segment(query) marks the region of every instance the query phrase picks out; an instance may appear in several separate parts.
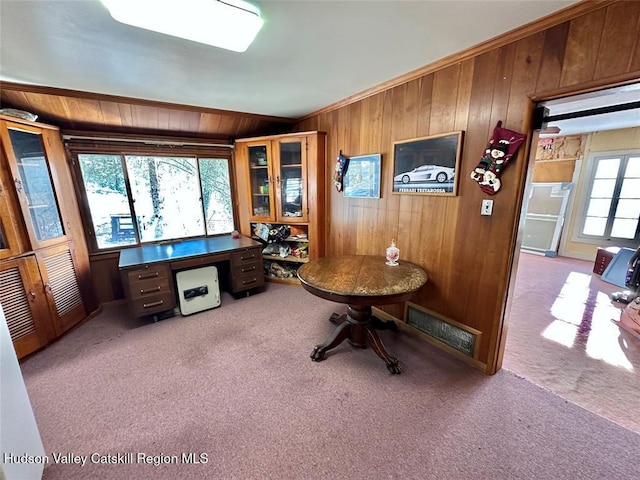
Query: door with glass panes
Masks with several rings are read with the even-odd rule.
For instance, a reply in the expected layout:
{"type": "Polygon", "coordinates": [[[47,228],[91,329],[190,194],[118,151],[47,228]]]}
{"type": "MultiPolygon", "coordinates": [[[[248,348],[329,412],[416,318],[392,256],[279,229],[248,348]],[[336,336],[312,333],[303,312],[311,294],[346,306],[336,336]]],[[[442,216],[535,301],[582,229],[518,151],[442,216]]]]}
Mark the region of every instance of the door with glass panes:
{"type": "Polygon", "coordinates": [[[276,214],[279,221],[292,223],[307,222],[307,194],[306,190],[307,166],[307,158],[306,137],[280,139],[276,143],[277,160],[276,165],[276,192],[277,196],[276,207],[276,214]]]}
{"type": "Polygon", "coordinates": [[[251,220],[263,222],[275,221],[276,216],[274,202],[275,194],[274,196],[275,185],[273,171],[273,166],[274,160],[272,154],[270,141],[262,142],[249,142],[246,147],[248,166],[248,190],[250,213],[251,220]]]}
{"type": "Polygon", "coordinates": [[[10,183],[5,172],[5,166],[0,164],[0,259],[7,258],[20,254],[22,250],[19,231],[16,227],[16,219],[13,217],[12,212],[14,199],[10,195],[9,187],[10,183]]]}
{"type": "Polygon", "coordinates": [[[248,181],[250,204],[250,220],[260,222],[270,222],[302,223],[307,221],[307,194],[306,190],[307,158],[306,137],[292,137],[280,140],[248,142],[246,145],[248,166],[248,181]]]}
{"type": "Polygon", "coordinates": [[[56,192],[59,188],[55,183],[56,179],[52,173],[46,147],[46,139],[41,129],[25,125],[3,121],[4,125],[1,130],[2,140],[9,157],[14,158],[8,164],[31,246],[33,250],[65,241],[65,232],[56,192]]]}

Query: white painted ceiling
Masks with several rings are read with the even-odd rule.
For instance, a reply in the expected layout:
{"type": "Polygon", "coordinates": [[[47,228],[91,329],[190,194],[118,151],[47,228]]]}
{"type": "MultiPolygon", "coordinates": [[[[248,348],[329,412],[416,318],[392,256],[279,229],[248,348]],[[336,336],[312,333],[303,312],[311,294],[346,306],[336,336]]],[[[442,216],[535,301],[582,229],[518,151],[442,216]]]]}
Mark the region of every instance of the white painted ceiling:
{"type": "Polygon", "coordinates": [[[0,79],[5,81],[234,111],[297,118],[545,16],[577,2],[558,0],[486,0],[406,1],[396,0],[360,1],[267,0],[251,2],[260,8],[266,24],[246,53],[235,53],[120,24],[114,20],[98,0],[57,1],[49,0],[0,0],[0,79]]]}

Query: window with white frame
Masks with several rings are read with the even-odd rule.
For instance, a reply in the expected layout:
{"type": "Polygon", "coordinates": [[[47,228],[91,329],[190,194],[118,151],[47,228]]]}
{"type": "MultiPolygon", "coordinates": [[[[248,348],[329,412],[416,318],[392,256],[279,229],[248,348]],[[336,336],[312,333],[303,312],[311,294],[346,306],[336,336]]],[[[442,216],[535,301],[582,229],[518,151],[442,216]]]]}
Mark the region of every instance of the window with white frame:
{"type": "Polygon", "coordinates": [[[594,153],[590,159],[590,167],[589,186],[586,197],[579,237],[583,239],[616,244],[623,246],[637,246],[640,239],[640,151],[622,154],[612,153],[594,153]]]}
{"type": "Polygon", "coordinates": [[[150,242],[228,233],[234,230],[234,218],[229,163],[229,158],[211,158],[207,156],[193,155],[188,156],[156,154],[77,153],[76,157],[86,197],[86,213],[90,220],[95,249],[101,250],[150,242]]]}

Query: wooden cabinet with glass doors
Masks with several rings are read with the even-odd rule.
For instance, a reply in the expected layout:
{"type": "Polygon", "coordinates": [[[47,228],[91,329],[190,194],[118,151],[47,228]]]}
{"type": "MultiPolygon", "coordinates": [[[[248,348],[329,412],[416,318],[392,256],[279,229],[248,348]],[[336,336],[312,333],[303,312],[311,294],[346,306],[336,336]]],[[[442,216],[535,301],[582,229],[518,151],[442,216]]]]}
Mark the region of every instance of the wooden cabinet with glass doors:
{"type": "Polygon", "coordinates": [[[0,298],[14,344],[20,357],[32,353],[77,324],[96,308],[90,277],[88,253],[70,172],[58,128],[7,116],[0,115],[0,256],[2,260],[0,298]]]}
{"type": "Polygon", "coordinates": [[[266,278],[289,282],[297,282],[296,272],[299,265],[324,255],[325,241],[325,134],[321,132],[302,132],[300,133],[235,140],[235,169],[238,192],[238,210],[241,233],[263,241],[266,249],[263,253],[266,278]],[[274,232],[288,232],[288,235],[273,235],[267,238],[265,227],[274,232]]]}

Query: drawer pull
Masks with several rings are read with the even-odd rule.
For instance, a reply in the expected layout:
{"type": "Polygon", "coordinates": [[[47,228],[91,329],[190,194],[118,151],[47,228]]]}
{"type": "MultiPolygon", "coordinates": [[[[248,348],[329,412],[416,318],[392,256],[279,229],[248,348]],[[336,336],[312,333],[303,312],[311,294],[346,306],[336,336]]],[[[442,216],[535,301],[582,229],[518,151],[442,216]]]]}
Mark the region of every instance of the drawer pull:
{"type": "Polygon", "coordinates": [[[162,300],[154,302],[147,304],[143,304],[143,308],[150,308],[162,305],[165,302],[162,300]]]}
{"type": "Polygon", "coordinates": [[[138,279],[141,280],[146,279],[155,278],[159,276],[159,272],[151,272],[153,273],[143,274],[138,274],[138,279]]]}
{"type": "Polygon", "coordinates": [[[255,257],[255,253],[252,253],[250,257],[248,256],[246,257],[241,255],[240,259],[243,261],[244,260],[250,259],[254,259],[255,257]]]}
{"type": "Polygon", "coordinates": [[[254,264],[254,266],[246,268],[242,268],[241,271],[243,273],[254,271],[256,270],[256,266],[254,264]]]}
{"type": "Polygon", "coordinates": [[[149,289],[142,289],[140,290],[140,294],[145,294],[153,292],[156,292],[161,290],[161,286],[157,286],[149,289]]]}
{"type": "Polygon", "coordinates": [[[242,284],[245,285],[251,284],[257,282],[257,278],[254,277],[253,279],[249,280],[244,280],[243,279],[242,284]]]}

